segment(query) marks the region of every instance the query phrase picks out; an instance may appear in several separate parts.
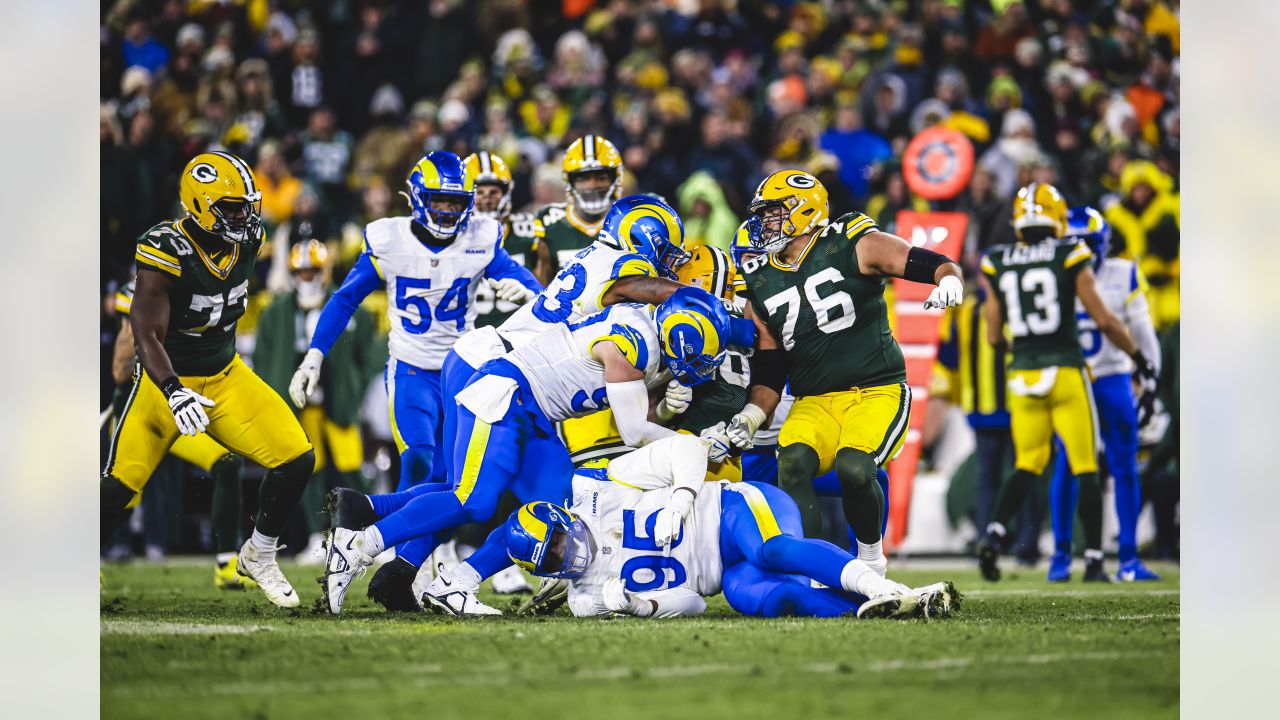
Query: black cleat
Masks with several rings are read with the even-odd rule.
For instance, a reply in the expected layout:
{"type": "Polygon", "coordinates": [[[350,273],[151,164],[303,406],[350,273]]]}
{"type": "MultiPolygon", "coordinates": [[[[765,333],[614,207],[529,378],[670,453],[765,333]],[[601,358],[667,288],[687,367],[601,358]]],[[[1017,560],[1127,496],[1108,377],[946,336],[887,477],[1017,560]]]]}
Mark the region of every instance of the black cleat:
{"type": "Polygon", "coordinates": [[[980,571],[984,579],[993,582],[999,581],[1001,577],[1001,572],[998,566],[999,548],[999,537],[989,531],[979,543],[977,548],[980,571]]]}
{"type": "Polygon", "coordinates": [[[325,497],[322,510],[330,516],[330,528],[343,528],[353,530],[362,530],[382,518],[374,511],[372,504],[367,495],[351,489],[338,487],[329,491],[325,497]]]}
{"type": "Polygon", "coordinates": [[[418,569],[405,559],[398,557],[381,566],[375,573],[369,582],[368,591],[369,598],[390,612],[423,612],[415,598],[412,588],[418,569]]]}
{"type": "Polygon", "coordinates": [[[1083,582],[1103,582],[1110,583],[1113,579],[1105,572],[1104,561],[1102,558],[1086,558],[1086,565],[1083,582]]]}

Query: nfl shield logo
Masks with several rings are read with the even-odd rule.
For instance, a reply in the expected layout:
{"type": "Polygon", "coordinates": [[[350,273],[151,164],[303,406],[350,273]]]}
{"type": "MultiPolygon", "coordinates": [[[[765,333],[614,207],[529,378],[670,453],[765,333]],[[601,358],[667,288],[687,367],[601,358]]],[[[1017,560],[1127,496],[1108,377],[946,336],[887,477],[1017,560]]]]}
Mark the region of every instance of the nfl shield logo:
{"type": "Polygon", "coordinates": [[[433,257],[430,261],[431,265],[433,268],[438,266],[439,264],[439,259],[433,257]]]}

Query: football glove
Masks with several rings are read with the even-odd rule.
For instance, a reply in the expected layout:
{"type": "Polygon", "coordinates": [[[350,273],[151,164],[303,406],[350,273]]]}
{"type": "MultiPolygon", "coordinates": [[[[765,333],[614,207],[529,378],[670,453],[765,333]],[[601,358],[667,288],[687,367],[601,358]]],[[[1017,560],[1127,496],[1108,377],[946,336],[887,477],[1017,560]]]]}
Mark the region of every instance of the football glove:
{"type": "Polygon", "coordinates": [[[669,556],[671,551],[671,546],[680,536],[684,520],[693,508],[695,496],[692,491],[687,488],[678,488],[673,493],[666,507],[659,511],[654,525],[653,540],[658,546],[663,547],[664,555],[669,556]]]}
{"type": "Polygon", "coordinates": [[[1133,377],[1137,390],[1138,400],[1138,419],[1139,427],[1145,427],[1151,420],[1155,413],[1156,392],[1158,387],[1158,375],[1154,365],[1140,350],[1131,357],[1136,365],[1133,377]]]}
{"type": "Polygon", "coordinates": [[[322,352],[314,347],[307,351],[302,362],[292,378],[289,387],[289,395],[295,405],[300,409],[305,407],[307,399],[315,390],[318,384],[320,376],[320,371],[324,356],[322,352]]]}
{"type": "Polygon", "coordinates": [[[535,293],[513,278],[505,278],[497,280],[489,280],[490,285],[494,292],[497,299],[515,304],[524,304],[534,297],[535,293]]]}
{"type": "Polygon", "coordinates": [[[189,388],[180,386],[168,394],[168,404],[178,428],[183,435],[194,436],[204,432],[210,423],[208,416],[204,408],[214,406],[215,402],[197,393],[189,388]]]}
{"type": "Polygon", "coordinates": [[[708,459],[713,462],[722,462],[729,457],[734,448],[726,433],[726,422],[721,422],[716,425],[703,430],[700,436],[708,444],[708,459]]]}
{"type": "Polygon", "coordinates": [[[630,594],[625,587],[625,581],[618,577],[613,577],[606,581],[601,589],[603,605],[611,612],[621,612],[625,613],[630,611],[632,599],[630,594]]]}
{"type": "Polygon", "coordinates": [[[689,407],[693,397],[693,389],[683,385],[673,379],[667,385],[664,397],[658,404],[656,408],[656,413],[659,419],[665,422],[686,411],[689,407]]]}
{"type": "Polygon", "coordinates": [[[924,309],[940,309],[960,305],[963,301],[963,284],[958,277],[948,275],[944,277],[932,291],[924,304],[924,309]]]}
{"type": "Polygon", "coordinates": [[[725,433],[733,445],[740,450],[746,450],[751,448],[754,435],[767,418],[763,410],[749,403],[742,411],[733,416],[726,429],[725,433]]]}

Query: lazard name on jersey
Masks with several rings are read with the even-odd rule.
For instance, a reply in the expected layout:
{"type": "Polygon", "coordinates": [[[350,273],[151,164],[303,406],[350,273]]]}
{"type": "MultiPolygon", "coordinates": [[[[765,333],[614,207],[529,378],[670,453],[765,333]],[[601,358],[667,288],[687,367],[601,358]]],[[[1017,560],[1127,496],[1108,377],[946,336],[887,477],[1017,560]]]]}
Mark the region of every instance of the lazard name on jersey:
{"type": "Polygon", "coordinates": [[[1075,320],[1075,276],[1094,256],[1083,242],[1048,239],[1032,245],[998,245],[990,248],[981,261],[981,269],[990,279],[1013,340],[1011,369],[1037,369],[1056,366],[1083,367],[1085,363],[1075,320]]]}
{"type": "Polygon", "coordinates": [[[743,263],[748,298],[753,308],[785,346],[791,389],[796,396],[808,396],[905,381],[905,362],[900,348],[891,332],[883,293],[885,278],[865,275],[858,269],[857,244],[861,238],[878,229],[873,220],[862,213],[853,212],[836,219],[817,235],[794,266],[783,265],[772,255],[761,255],[743,263]]]}
{"type": "Polygon", "coordinates": [[[135,258],[140,268],[160,272],[173,278],[174,284],[169,294],[170,314],[164,344],[174,369],[179,376],[211,376],[226,368],[235,357],[235,329],[246,308],[249,281],[263,238],[261,232],[257,238],[242,244],[228,244],[229,248],[212,256],[187,234],[180,221],[166,221],[154,226],[139,238],[135,258]]]}

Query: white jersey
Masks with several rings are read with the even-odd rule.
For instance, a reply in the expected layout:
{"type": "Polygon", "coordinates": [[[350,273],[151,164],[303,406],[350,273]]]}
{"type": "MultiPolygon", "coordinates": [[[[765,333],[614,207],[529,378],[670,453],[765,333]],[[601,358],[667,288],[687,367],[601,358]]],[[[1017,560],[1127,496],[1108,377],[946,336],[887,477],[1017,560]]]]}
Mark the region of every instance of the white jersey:
{"type": "Polygon", "coordinates": [[[649,444],[611,461],[607,470],[581,470],[574,476],[572,512],[583,520],[596,542],[595,554],[583,575],[571,581],[567,601],[574,616],[607,615],[601,592],[605,582],[616,577],[624,579],[630,592],[656,592],[684,589],[706,598],[720,593],[723,571],[720,548],[721,493],[727,482],[707,482],[701,488],[678,541],[672,546],[669,558],[652,539],[657,513],[669,503],[672,491],[673,474],[671,458],[679,443],[689,441],[686,435],[649,444]]]}
{"type": "Polygon", "coordinates": [[[645,384],[650,388],[664,385],[671,379],[662,360],[656,324],[649,306],[631,303],[613,305],[574,324],[554,323],[530,341],[508,353],[505,358],[522,371],[541,410],[550,420],[557,422],[594,413],[607,406],[604,365],[592,355],[592,348],[598,341],[613,341],[634,367],[645,373],[645,384]]]}
{"type": "MultiPolygon", "coordinates": [[[[1107,308],[1126,324],[1144,355],[1153,362],[1159,362],[1159,351],[1145,296],[1146,283],[1133,261],[1120,258],[1106,258],[1096,272],[1096,287],[1107,308]]],[[[1076,311],[1081,347],[1093,377],[1098,378],[1119,374],[1130,374],[1135,370],[1132,359],[1102,334],[1077,298],[1076,311]]]]}
{"type": "Polygon", "coordinates": [[[463,333],[472,328],[477,314],[475,296],[486,270],[501,246],[502,228],[496,220],[473,213],[466,228],[448,245],[435,252],[418,240],[411,230],[412,219],[408,217],[387,218],[372,222],[365,228],[365,248],[386,286],[390,320],[389,353],[392,358],[426,370],[439,370],[447,354],[463,333]]]}

